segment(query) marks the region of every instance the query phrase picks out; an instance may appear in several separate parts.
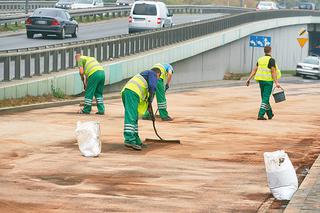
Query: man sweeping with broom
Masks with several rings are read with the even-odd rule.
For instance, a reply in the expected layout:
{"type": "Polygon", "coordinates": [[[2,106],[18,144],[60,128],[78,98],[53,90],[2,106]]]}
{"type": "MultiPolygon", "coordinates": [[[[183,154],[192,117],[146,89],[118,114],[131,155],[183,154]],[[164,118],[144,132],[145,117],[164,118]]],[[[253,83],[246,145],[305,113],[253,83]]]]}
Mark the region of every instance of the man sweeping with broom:
{"type": "MultiPolygon", "coordinates": [[[[173,72],[173,67],[169,64],[163,63],[159,63],[152,66],[155,68],[159,68],[161,72],[160,78],[158,80],[157,84],[156,95],[157,103],[161,120],[164,121],[172,121],[173,119],[168,115],[167,106],[167,102],[165,94],[168,89],[172,78],[173,72]]],[[[144,120],[151,120],[151,118],[148,112],[148,110],[143,117],[144,120]]]]}
{"type": "Polygon", "coordinates": [[[121,92],[122,100],[124,107],[125,111],[124,124],[124,143],[126,147],[131,148],[135,150],[141,150],[144,144],[142,142],[138,134],[138,117],[143,115],[148,108],[148,111],[154,120],[152,109],[152,103],[156,89],[158,80],[160,76],[161,72],[159,68],[152,68],[151,70],[147,70],[140,73],[131,78],[124,87],[121,92]]]}

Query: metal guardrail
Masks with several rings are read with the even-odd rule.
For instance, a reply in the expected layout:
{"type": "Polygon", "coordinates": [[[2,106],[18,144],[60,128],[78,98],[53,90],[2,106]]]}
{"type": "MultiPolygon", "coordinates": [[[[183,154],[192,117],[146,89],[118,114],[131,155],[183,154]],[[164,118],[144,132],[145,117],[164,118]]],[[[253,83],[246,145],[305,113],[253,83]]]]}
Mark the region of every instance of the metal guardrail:
{"type": "MultiPolygon", "coordinates": [[[[26,4],[26,0],[9,0],[5,1],[0,1],[0,11],[25,11],[26,4]]],[[[57,1],[55,0],[50,0],[46,1],[28,1],[28,8],[29,10],[33,10],[42,7],[54,7],[54,6],[57,1]]]]}
{"type": "MultiPolygon", "coordinates": [[[[26,0],[11,0],[3,1],[4,0],[0,1],[0,11],[3,12],[11,11],[18,12],[25,12],[26,10],[26,0]]],[[[35,0],[31,1],[29,0],[28,3],[28,11],[32,11],[38,8],[49,7],[54,7],[58,0],[37,1],[35,0]]],[[[104,6],[115,6],[115,3],[104,3],[104,6]]]]}
{"type": "Polygon", "coordinates": [[[239,25],[247,23],[276,18],[296,17],[307,16],[320,16],[320,12],[310,11],[283,10],[281,11],[254,12],[244,13],[216,19],[213,19],[179,25],[169,28],[155,30],[134,34],[109,37],[99,40],[87,42],[85,41],[67,44],[63,44],[57,45],[48,49],[29,49],[16,52],[0,53],[0,71],[3,67],[3,80],[8,81],[12,79],[20,79],[23,77],[37,76],[71,68],[75,66],[74,56],[76,52],[80,52],[86,55],[96,57],[98,61],[106,61],[112,58],[116,58],[128,56],[134,54],[139,53],[184,41],[220,31],[239,25]],[[21,74],[23,69],[23,76],[21,74]]]}

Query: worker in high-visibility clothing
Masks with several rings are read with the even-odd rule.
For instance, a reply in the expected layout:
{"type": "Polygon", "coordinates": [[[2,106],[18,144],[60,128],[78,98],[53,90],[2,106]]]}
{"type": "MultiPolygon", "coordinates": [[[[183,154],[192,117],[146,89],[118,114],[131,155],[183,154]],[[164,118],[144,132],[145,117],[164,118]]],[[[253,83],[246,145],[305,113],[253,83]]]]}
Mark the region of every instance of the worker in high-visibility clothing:
{"type": "Polygon", "coordinates": [[[104,115],[105,111],[104,103],[103,98],[103,94],[105,79],[105,73],[104,69],[96,59],[88,56],[84,56],[80,54],[76,54],[75,58],[76,58],[77,65],[79,69],[79,73],[85,90],[85,94],[84,107],[78,112],[81,114],[90,114],[92,107],[92,100],[94,95],[97,103],[98,112],[96,114],[100,115],[104,115]]]}
{"type": "MultiPolygon", "coordinates": [[[[125,146],[137,150],[141,150],[144,145],[141,140],[138,133],[138,118],[144,114],[148,110],[151,116],[153,116],[152,109],[152,103],[156,89],[158,78],[160,77],[161,71],[157,68],[152,68],[151,70],[147,70],[140,73],[136,75],[128,81],[121,91],[122,100],[124,107],[125,111],[124,124],[124,142],[125,146]]],[[[154,117],[151,118],[154,119],[154,117]]]]}
{"type": "Polygon", "coordinates": [[[271,50],[272,50],[270,46],[265,46],[264,49],[265,56],[259,58],[257,63],[255,67],[252,71],[246,82],[246,84],[248,87],[253,76],[255,80],[259,83],[261,94],[262,101],[261,104],[258,115],[258,120],[267,120],[264,116],[266,112],[268,119],[272,119],[274,116],[269,100],[273,87],[273,82],[277,88],[281,88],[278,79],[280,79],[281,75],[281,71],[279,70],[274,58],[272,58],[271,54],[271,50]]]}
{"type": "MultiPolygon", "coordinates": [[[[170,121],[174,120],[168,115],[167,107],[167,103],[165,94],[166,92],[169,88],[174,70],[173,71],[173,67],[169,64],[164,64],[158,63],[152,67],[160,69],[161,73],[160,78],[158,79],[156,92],[156,96],[159,113],[162,120],[163,121],[170,121]]],[[[150,118],[149,112],[147,111],[145,115],[144,114],[143,119],[149,120],[150,118]]]]}

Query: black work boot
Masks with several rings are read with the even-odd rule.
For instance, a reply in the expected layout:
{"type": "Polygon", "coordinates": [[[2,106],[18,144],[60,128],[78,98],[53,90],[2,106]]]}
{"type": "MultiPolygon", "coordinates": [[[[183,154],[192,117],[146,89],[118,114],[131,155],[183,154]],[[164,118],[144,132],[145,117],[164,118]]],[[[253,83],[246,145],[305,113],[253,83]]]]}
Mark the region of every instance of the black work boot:
{"type": "Polygon", "coordinates": [[[264,117],[258,117],[257,120],[268,120],[264,117]]]}
{"type": "Polygon", "coordinates": [[[106,113],[102,112],[97,112],[94,114],[100,115],[104,115],[106,113]]]}
{"type": "Polygon", "coordinates": [[[271,120],[274,116],[274,114],[270,115],[272,116],[268,116],[268,119],[271,120]]]}
{"type": "Polygon", "coordinates": [[[147,144],[143,143],[137,145],[141,146],[141,148],[147,148],[148,147],[147,144]]]}
{"type": "Polygon", "coordinates": [[[134,150],[138,150],[138,151],[142,150],[142,147],[140,145],[134,144],[133,143],[132,147],[134,150]]]}

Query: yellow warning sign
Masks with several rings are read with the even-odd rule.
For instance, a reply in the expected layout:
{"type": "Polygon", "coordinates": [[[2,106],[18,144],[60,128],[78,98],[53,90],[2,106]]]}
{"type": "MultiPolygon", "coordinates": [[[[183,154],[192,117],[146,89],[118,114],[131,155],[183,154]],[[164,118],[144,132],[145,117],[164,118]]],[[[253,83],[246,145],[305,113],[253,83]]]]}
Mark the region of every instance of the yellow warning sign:
{"type": "Polygon", "coordinates": [[[307,32],[305,28],[301,28],[299,32],[299,36],[305,35],[307,32]]]}
{"type": "Polygon", "coordinates": [[[305,44],[308,40],[308,38],[297,38],[298,41],[301,48],[303,48],[305,44]]]}

